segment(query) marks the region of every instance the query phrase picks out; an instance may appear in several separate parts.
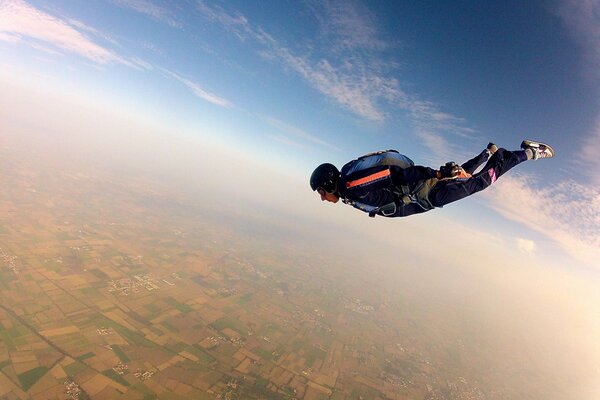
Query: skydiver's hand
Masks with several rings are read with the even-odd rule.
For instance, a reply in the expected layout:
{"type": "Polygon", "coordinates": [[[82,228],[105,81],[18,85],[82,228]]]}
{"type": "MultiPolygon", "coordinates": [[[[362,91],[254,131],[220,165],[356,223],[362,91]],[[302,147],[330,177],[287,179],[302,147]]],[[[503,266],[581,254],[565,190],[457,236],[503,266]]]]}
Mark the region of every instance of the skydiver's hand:
{"type": "Polygon", "coordinates": [[[449,162],[445,165],[441,166],[438,172],[439,172],[438,177],[443,179],[444,178],[453,178],[459,175],[460,173],[460,166],[454,163],[449,162]]]}

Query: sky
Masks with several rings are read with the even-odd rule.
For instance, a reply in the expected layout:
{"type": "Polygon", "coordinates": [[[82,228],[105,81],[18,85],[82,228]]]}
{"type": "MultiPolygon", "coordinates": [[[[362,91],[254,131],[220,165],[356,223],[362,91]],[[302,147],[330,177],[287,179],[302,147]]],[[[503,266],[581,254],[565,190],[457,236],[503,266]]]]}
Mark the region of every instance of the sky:
{"type": "MultiPolygon", "coordinates": [[[[462,273],[534,300],[540,316],[547,301],[564,310],[563,318],[581,327],[576,338],[589,345],[588,332],[600,332],[600,300],[597,290],[600,276],[600,163],[597,152],[600,144],[600,2],[591,0],[410,2],[306,1],[249,2],[229,1],[90,0],[85,2],[0,0],[0,123],[15,136],[44,131],[39,141],[59,151],[77,147],[81,160],[101,159],[105,168],[140,169],[164,176],[182,189],[195,179],[211,204],[250,214],[255,206],[268,210],[268,223],[312,237],[341,237],[335,251],[353,254],[357,242],[367,240],[446,268],[461,268],[462,273]],[[483,192],[427,214],[401,219],[370,218],[347,206],[322,203],[307,185],[311,171],[321,162],[331,162],[339,166],[370,151],[395,148],[419,164],[437,167],[450,160],[461,162],[480,152],[491,141],[511,151],[525,138],[548,142],[557,150],[555,159],[527,162],[516,167],[483,192]]],[[[600,370],[598,343],[586,357],[600,370]]]]}
{"type": "Polygon", "coordinates": [[[525,137],[545,141],[557,148],[557,158],[519,167],[469,209],[453,210],[457,217],[473,223],[482,220],[520,224],[531,234],[519,240],[518,248],[528,253],[540,248],[536,243],[547,241],[582,264],[593,267],[600,254],[600,163],[594,153],[600,142],[599,96],[600,30],[597,1],[515,2],[379,2],[375,4],[328,1],[279,2],[259,6],[246,2],[115,0],[81,2],[1,0],[0,5],[0,45],[2,74],[6,80],[69,96],[88,92],[87,99],[191,129],[205,137],[306,177],[317,164],[328,161],[340,166],[358,156],[377,149],[396,148],[422,165],[438,166],[450,160],[463,161],[481,150],[490,141],[514,150],[525,137]]]}

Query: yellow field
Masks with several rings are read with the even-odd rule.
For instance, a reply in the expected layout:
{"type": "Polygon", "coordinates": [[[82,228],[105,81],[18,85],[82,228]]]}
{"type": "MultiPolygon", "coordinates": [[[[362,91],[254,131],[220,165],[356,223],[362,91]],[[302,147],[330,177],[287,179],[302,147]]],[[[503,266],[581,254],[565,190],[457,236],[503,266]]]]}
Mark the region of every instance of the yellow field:
{"type": "Polygon", "coordinates": [[[78,327],[72,325],[70,326],[69,326],[58,328],[51,329],[40,331],[40,335],[51,338],[52,337],[70,334],[74,333],[78,333],[80,331],[78,327]]]}

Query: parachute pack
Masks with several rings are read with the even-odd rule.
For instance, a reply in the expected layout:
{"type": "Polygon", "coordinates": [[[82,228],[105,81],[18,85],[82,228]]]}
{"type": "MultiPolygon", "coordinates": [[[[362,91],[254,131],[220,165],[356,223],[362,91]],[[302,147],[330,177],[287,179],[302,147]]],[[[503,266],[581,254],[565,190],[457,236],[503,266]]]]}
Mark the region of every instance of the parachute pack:
{"type": "Polygon", "coordinates": [[[426,210],[433,208],[427,197],[430,189],[437,182],[435,178],[426,180],[416,187],[412,188],[406,185],[398,186],[393,183],[391,175],[391,167],[396,166],[404,169],[414,166],[414,162],[409,158],[395,150],[383,150],[362,156],[348,163],[342,168],[341,175],[348,177],[345,186],[345,193],[350,194],[352,198],[360,198],[366,195],[369,191],[384,189],[392,192],[397,201],[377,207],[352,200],[344,199],[343,201],[367,213],[372,217],[380,213],[384,216],[390,216],[396,213],[397,207],[414,203],[419,205],[426,210]]]}

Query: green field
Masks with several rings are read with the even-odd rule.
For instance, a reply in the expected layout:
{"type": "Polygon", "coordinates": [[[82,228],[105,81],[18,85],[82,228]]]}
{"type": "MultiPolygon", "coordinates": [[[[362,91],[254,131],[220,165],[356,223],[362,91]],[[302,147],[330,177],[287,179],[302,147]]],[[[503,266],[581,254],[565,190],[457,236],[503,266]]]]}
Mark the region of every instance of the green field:
{"type": "Polygon", "coordinates": [[[70,376],[75,376],[77,375],[88,368],[86,365],[81,362],[76,362],[68,365],[64,367],[65,372],[70,376]]]}
{"type": "Polygon", "coordinates": [[[95,353],[91,352],[86,353],[76,358],[80,361],[82,361],[84,360],[95,356],[95,353]]]}
{"type": "Polygon", "coordinates": [[[252,294],[251,293],[247,293],[237,299],[234,301],[239,305],[243,305],[249,302],[252,298],[252,294]]]}
{"type": "Polygon", "coordinates": [[[22,388],[26,391],[30,388],[48,371],[48,367],[38,367],[18,375],[18,378],[22,388]]]}
{"type": "Polygon", "coordinates": [[[124,379],[121,375],[117,374],[114,370],[110,369],[108,370],[102,371],[102,374],[108,377],[118,383],[124,386],[130,386],[130,383],[124,379]]]}
{"type": "Polygon", "coordinates": [[[113,345],[112,348],[114,352],[118,357],[121,361],[121,362],[126,363],[130,361],[129,357],[125,354],[123,350],[117,345],[113,345]]]}
{"type": "Polygon", "coordinates": [[[191,312],[192,308],[186,304],[178,302],[178,301],[171,297],[167,297],[163,299],[167,304],[175,308],[181,312],[185,314],[191,312]]]}

